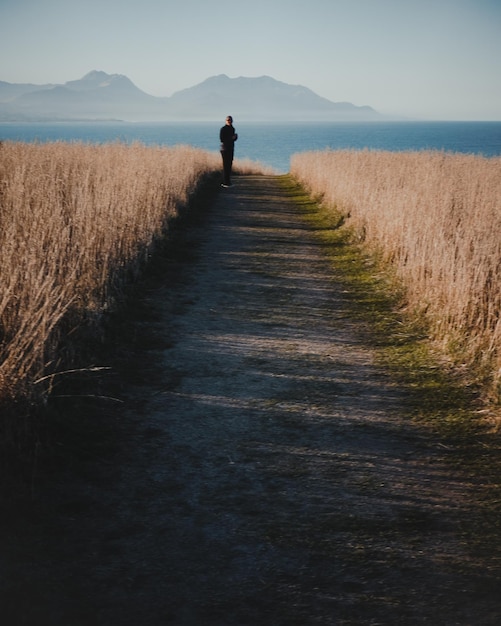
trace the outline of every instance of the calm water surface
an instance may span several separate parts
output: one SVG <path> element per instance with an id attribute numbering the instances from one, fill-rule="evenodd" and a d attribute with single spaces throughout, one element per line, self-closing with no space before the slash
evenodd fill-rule
<path id="1" fill-rule="evenodd" d="M 271 166 L 280 172 L 289 171 L 291 154 L 310 150 L 337 149 L 368 149 L 396 151 L 433 149 L 454 152 L 481 154 L 485 156 L 501 156 L 501 122 L 378 122 L 356 123 L 240 123 L 235 119 L 235 124 L 239 137 L 236 147 L 236 157 L 249 158 Z M 35 141 L 80 141 L 94 143 L 103 143 L 117 141 L 130 142 L 139 141 L 149 145 L 191 145 L 215 152 L 219 147 L 218 133 L 222 123 L 213 122 L 165 123 L 90 122 L 86 123 L 0 123 L 0 140 Z"/>

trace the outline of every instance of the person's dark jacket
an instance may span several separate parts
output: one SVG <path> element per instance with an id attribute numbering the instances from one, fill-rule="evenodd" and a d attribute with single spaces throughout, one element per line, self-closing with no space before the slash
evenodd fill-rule
<path id="1" fill-rule="evenodd" d="M 221 151 L 234 151 L 234 143 L 237 138 L 233 125 L 226 125 L 221 128 L 220 133 Z"/>

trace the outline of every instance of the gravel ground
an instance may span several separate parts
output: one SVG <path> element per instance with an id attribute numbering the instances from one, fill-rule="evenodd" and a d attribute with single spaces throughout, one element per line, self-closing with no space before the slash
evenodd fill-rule
<path id="1" fill-rule="evenodd" d="M 165 624 L 202 626 L 376 625 L 497 625 L 501 622 L 499 540 L 483 504 L 493 486 L 450 460 L 452 444 L 403 418 L 407 393 L 375 364 L 371 348 L 364 344 L 341 288 L 335 282 L 321 241 L 303 220 L 294 202 L 273 176 L 238 177 L 234 188 L 221 190 L 202 217 L 183 234 L 181 261 L 174 257 L 164 276 L 142 294 L 138 312 L 128 321 L 128 338 L 109 359 L 118 364 L 113 384 L 120 389 L 122 403 L 104 409 L 99 401 L 87 405 L 84 428 L 97 431 L 86 451 L 63 441 L 58 466 L 35 475 L 33 499 L 17 503 L 3 520 L 0 613 L 4 626 L 47 624 L 54 626 L 161 626 Z"/>

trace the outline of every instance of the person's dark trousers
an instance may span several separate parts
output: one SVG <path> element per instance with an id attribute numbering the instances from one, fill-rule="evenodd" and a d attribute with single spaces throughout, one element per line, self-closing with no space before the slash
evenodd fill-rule
<path id="1" fill-rule="evenodd" d="M 221 152 L 223 163 L 223 185 L 231 185 L 231 176 L 233 157 L 233 150 L 221 150 Z"/>

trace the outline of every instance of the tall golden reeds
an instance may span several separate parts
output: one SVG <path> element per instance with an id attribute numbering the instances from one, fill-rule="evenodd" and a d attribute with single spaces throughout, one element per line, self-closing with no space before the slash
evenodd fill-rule
<path id="1" fill-rule="evenodd" d="M 467 367 L 485 382 L 487 390 L 499 399 L 501 374 L 501 159 L 431 151 L 398 153 L 378 151 L 342 151 L 305 152 L 293 155 L 290 172 L 313 194 L 323 195 L 326 204 L 335 205 L 350 217 L 350 222 L 363 237 L 368 246 L 379 253 L 395 270 L 406 290 L 409 306 L 412 310 L 425 314 L 429 322 L 431 335 L 459 362 Z"/>
<path id="2" fill-rule="evenodd" d="M 109 144 L 100 146 L 75 143 L 30 144 L 3 142 L 0 149 L 0 401 L 20 395 L 30 396 L 36 379 L 57 368 L 57 347 L 61 339 L 61 320 L 76 326 L 84 318 L 98 317 L 112 302 L 126 277 L 138 271 L 150 253 L 155 240 L 163 234 L 168 221 L 187 200 L 203 176 L 220 168 L 218 155 L 188 147 L 146 147 L 140 144 Z"/>

